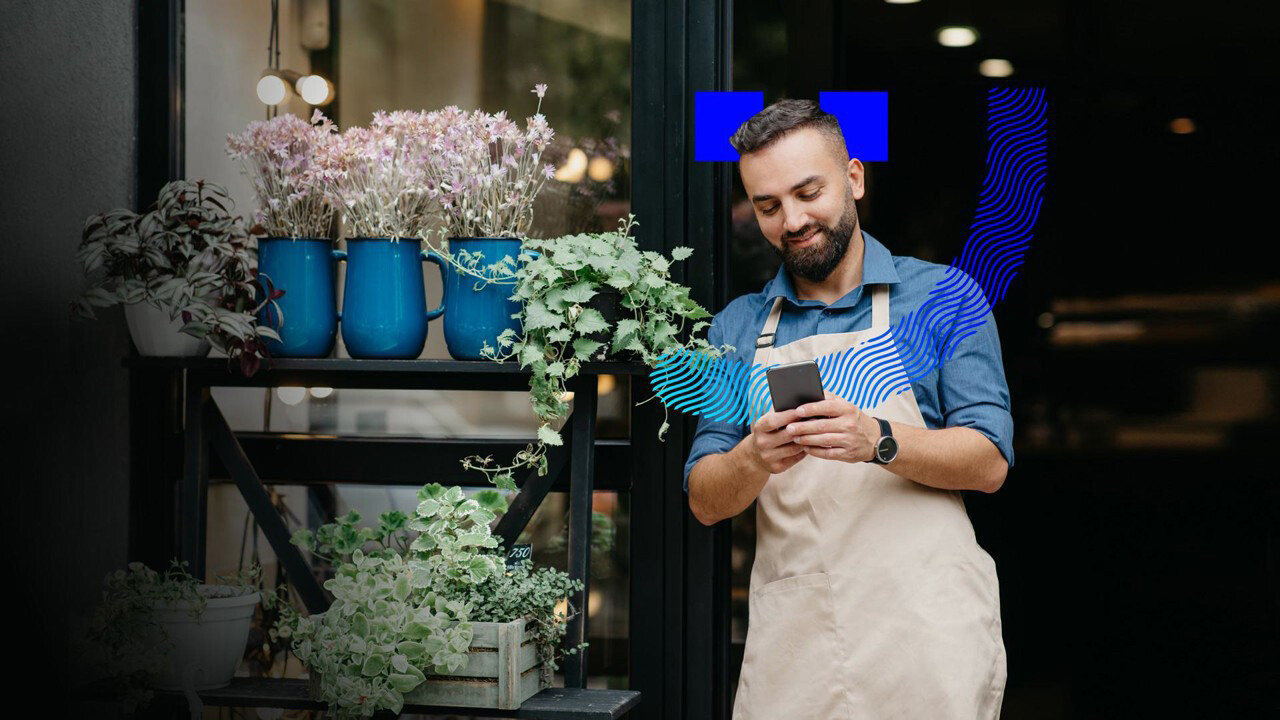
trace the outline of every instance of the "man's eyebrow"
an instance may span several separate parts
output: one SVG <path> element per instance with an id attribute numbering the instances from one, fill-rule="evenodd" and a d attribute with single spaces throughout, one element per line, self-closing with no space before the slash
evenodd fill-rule
<path id="1" fill-rule="evenodd" d="M 790 189 L 793 192 L 802 188 L 805 186 L 822 179 L 822 176 L 814 174 L 808 177 L 792 186 Z M 760 194 L 752 196 L 752 202 L 755 203 L 773 199 L 774 195 Z"/>

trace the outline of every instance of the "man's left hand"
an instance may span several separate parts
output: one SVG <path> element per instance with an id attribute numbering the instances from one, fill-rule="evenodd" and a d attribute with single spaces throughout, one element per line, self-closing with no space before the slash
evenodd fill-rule
<path id="1" fill-rule="evenodd" d="M 800 417 L 821 418 L 792 422 L 786 427 L 793 437 L 793 442 L 805 448 L 806 453 L 815 457 L 852 463 L 870 461 L 874 456 L 874 444 L 880 434 L 879 425 L 875 419 L 865 414 L 855 405 L 827 391 L 824 400 L 800 406 L 796 411 Z"/>

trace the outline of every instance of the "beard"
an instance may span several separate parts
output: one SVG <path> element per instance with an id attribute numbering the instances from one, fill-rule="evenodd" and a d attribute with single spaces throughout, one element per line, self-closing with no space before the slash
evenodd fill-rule
<path id="1" fill-rule="evenodd" d="M 857 211 L 851 188 L 847 188 L 844 208 L 840 220 L 834 228 L 819 222 L 813 223 L 794 233 L 783 234 L 780 248 L 774 248 L 788 271 L 812 282 L 822 282 L 831 274 L 845 256 L 854 230 L 857 224 Z M 802 238 L 816 229 L 822 236 L 822 241 L 809 247 L 795 249 L 787 240 Z"/>

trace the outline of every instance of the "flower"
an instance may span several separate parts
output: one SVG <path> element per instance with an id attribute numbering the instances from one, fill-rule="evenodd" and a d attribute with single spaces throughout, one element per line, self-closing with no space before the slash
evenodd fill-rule
<path id="1" fill-rule="evenodd" d="M 425 172 L 427 192 L 437 197 L 443 221 L 440 231 L 442 237 L 519 236 L 526 232 L 532 220 L 534 200 L 549 176 L 540 156 L 555 134 L 539 111 L 527 118 L 523 130 L 503 111 L 491 114 L 478 110 L 467 113 L 453 105 L 427 114 L 422 121 L 428 135 Z M 546 90 L 546 84 L 538 84 L 533 92 L 539 96 L 539 107 Z"/>
<path id="2" fill-rule="evenodd" d="M 547 88 L 547 84 L 543 83 L 538 83 L 540 84 L 536 84 L 534 90 L 530 91 L 536 94 L 539 99 L 544 98 Z"/>
<path id="3" fill-rule="evenodd" d="M 252 183 L 257 206 L 253 216 L 268 235 L 284 237 L 327 236 L 333 210 L 325 198 L 324 181 L 314 164 L 314 159 L 323 154 L 336 137 L 333 123 L 316 110 L 309 123 L 291 114 L 284 114 L 270 120 L 250 122 L 241 134 L 227 136 L 227 154 L 240 162 L 242 171 Z"/>

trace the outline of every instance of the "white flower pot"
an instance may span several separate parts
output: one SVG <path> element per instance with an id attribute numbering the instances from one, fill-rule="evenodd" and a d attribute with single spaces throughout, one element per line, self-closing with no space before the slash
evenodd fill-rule
<path id="1" fill-rule="evenodd" d="M 173 646 L 170 655 L 170 671 L 154 683 L 157 690 L 184 690 L 184 676 L 190 671 L 193 689 L 200 690 L 219 688 L 229 685 L 245 649 L 259 593 L 253 592 L 243 595 L 228 597 L 210 597 L 201 615 L 193 618 L 192 604 L 185 602 L 156 607 L 154 616 L 163 628 Z M 201 592 L 208 593 L 217 588 L 201 584 Z"/>
<path id="2" fill-rule="evenodd" d="M 140 354 L 144 356 L 177 357 L 206 357 L 211 347 L 208 340 L 192 336 L 180 331 L 184 323 L 181 316 L 171 321 L 167 311 L 159 309 L 147 302 L 141 302 L 124 306 L 129 331 Z"/>

